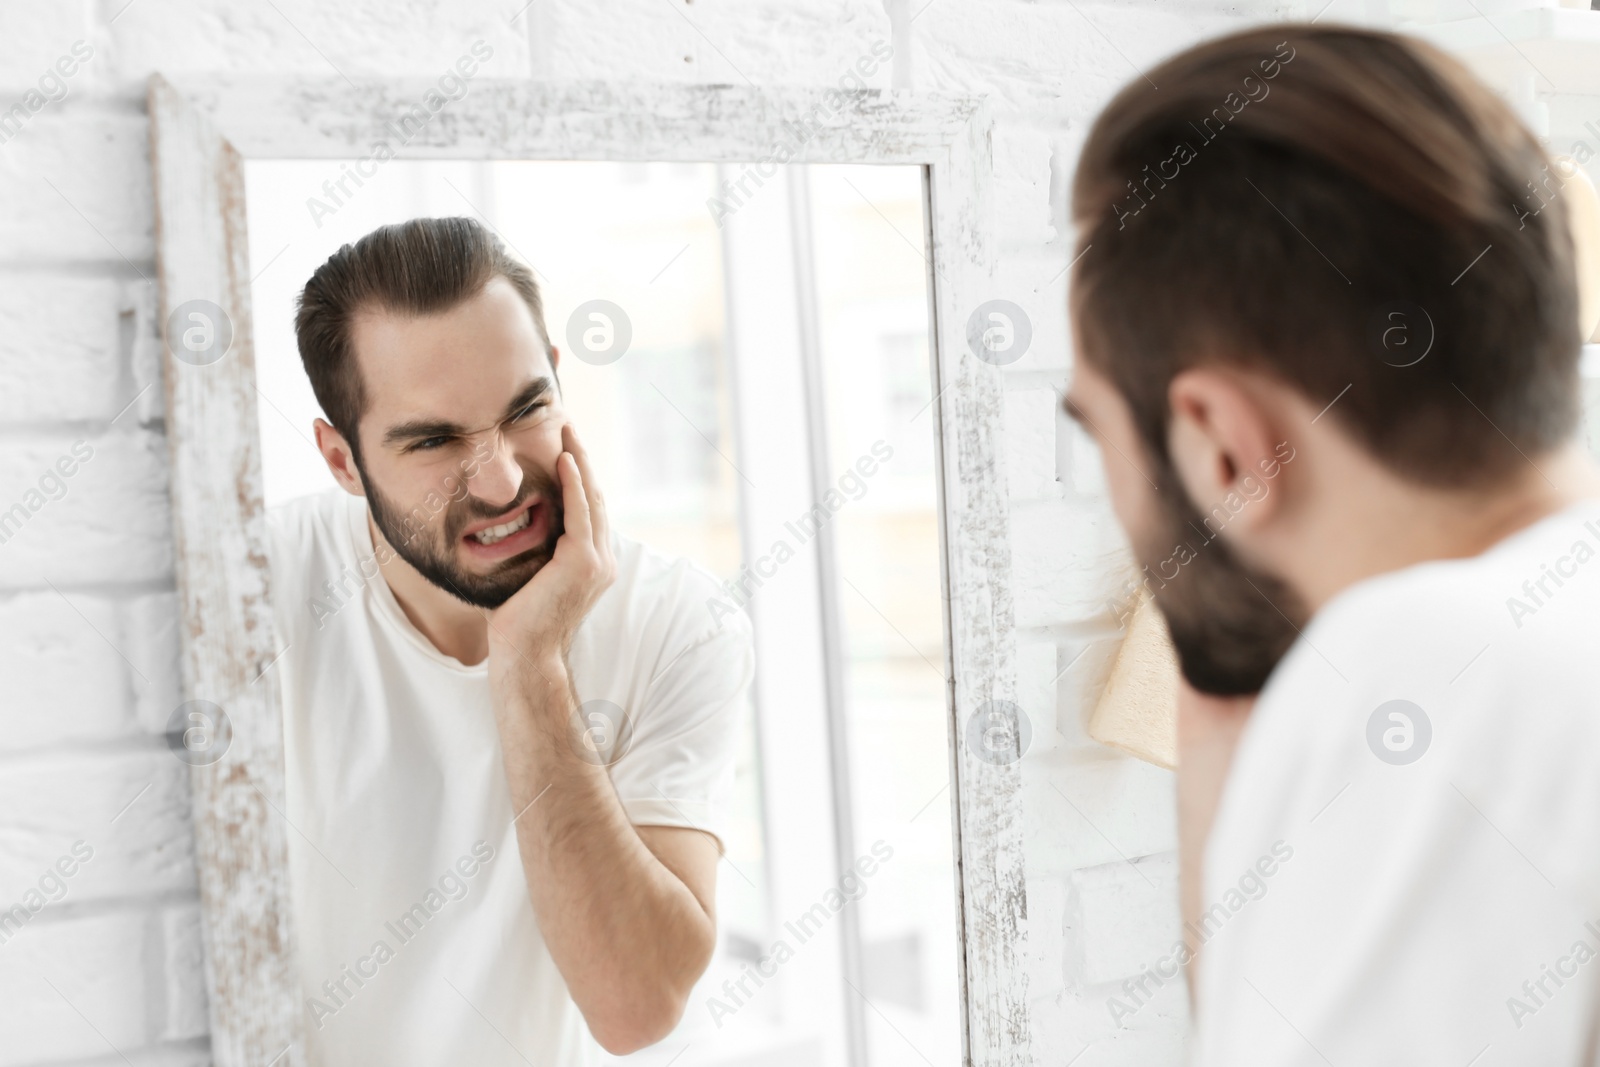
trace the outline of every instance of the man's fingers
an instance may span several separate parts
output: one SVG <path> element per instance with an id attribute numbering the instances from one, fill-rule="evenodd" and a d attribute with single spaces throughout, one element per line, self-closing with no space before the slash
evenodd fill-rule
<path id="1" fill-rule="evenodd" d="M 573 455 L 564 452 L 558 459 L 557 466 L 561 481 L 564 515 L 564 532 L 571 534 L 582 542 L 592 543 L 593 535 L 589 505 L 584 488 L 583 478 Z"/>
<path id="2" fill-rule="evenodd" d="M 579 440 L 574 426 L 569 422 L 563 428 L 563 445 L 575 460 L 581 475 L 589 508 L 593 543 L 602 554 L 606 551 L 609 541 L 608 519 L 603 496 L 593 475 L 586 450 Z"/>

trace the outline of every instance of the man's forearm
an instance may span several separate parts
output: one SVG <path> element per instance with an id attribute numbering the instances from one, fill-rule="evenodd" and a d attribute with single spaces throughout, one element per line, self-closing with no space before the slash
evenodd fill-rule
<path id="1" fill-rule="evenodd" d="M 647 848 L 627 817 L 604 767 L 579 753 L 572 716 L 577 705 L 565 667 L 555 660 L 529 668 L 497 709 L 519 846 L 533 906 L 548 948 L 597 1039 L 611 1051 L 627 1051 L 659 1039 L 676 1023 L 688 992 L 707 964 L 716 939 L 709 901 L 703 902 Z"/>

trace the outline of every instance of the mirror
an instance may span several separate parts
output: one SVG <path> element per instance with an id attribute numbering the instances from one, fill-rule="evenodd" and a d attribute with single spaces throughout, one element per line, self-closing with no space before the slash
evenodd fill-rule
<path id="1" fill-rule="evenodd" d="M 213 1059 L 218 1066 L 326 1063 L 312 1028 L 362 1020 L 390 1062 L 599 1062 L 600 1050 L 650 1063 L 1017 1061 L 1029 1047 L 1021 713 L 1002 442 L 1006 375 L 1027 345 L 999 346 L 990 191 L 992 124 L 979 98 L 923 92 L 479 79 L 434 122 L 406 125 L 429 86 L 408 80 L 208 77 L 149 83 L 167 433 L 182 626 L 184 741 L 190 777 Z M 307 393 L 288 326 L 295 294 L 335 250 L 381 225 L 423 218 L 400 235 L 455 234 L 390 255 L 421 288 L 355 320 L 357 369 L 370 349 L 385 359 L 358 405 L 336 385 Z M 433 500 L 394 460 L 399 444 L 429 441 L 460 467 Z M 481 690 L 413 700 L 383 680 L 422 663 Z M 443 248 L 490 264 L 488 279 L 436 300 Z M 514 916 L 497 941 L 442 936 L 491 913 Z M 484 581 L 455 564 L 501 558 L 523 570 Z M 583 635 L 591 613 L 626 635 L 609 645 Z M 316 396 L 340 412 L 350 440 L 317 420 Z M 550 832 L 560 811 L 604 832 Z M 472 360 L 472 372 L 441 377 L 437 364 Z M 519 977 L 496 984 L 493 964 L 508 961 Z M 637 887 L 629 908 L 599 904 Z M 350 439 L 378 476 L 364 480 Z"/>
<path id="2" fill-rule="evenodd" d="M 740 163 L 578 161 L 253 160 L 245 168 L 261 461 L 281 653 L 289 872 L 311 1062 L 395 1061 L 424 1044 L 453 1061 L 552 1063 L 592 1040 L 540 930 L 541 919 L 582 921 L 527 885 L 483 663 L 463 662 L 423 633 L 435 615 L 407 598 L 420 574 L 383 548 L 400 528 L 420 539 L 468 517 L 487 478 L 451 478 L 422 451 L 448 452 L 450 443 L 368 459 L 362 476 L 410 515 L 372 541 L 363 498 L 338 485 L 312 427 L 324 419 L 296 344 L 295 307 L 309 279 L 336 252 L 382 226 L 419 218 L 469 217 L 533 272 L 558 366 L 559 409 L 578 431 L 616 534 L 651 554 L 618 553 L 620 576 L 575 638 L 573 680 L 593 757 L 605 765 L 635 825 L 721 826 L 715 876 L 716 951 L 670 1035 L 625 1059 L 652 1063 L 957 1064 L 961 1054 L 957 920 L 949 770 L 925 182 L 921 166 L 786 165 L 765 176 Z M 404 382 L 370 381 L 368 415 L 447 420 L 487 395 L 457 380 L 480 365 L 447 343 L 420 364 L 395 357 Z M 688 647 L 737 617 L 749 619 L 756 662 L 752 684 L 730 691 L 724 666 Z M 668 701 L 650 695 L 658 661 L 616 647 L 643 640 L 689 657 Z M 734 730 L 724 745 L 658 727 L 651 716 L 698 716 L 732 694 L 711 725 Z M 358 342 L 369 377 L 417 315 Z M 574 870 L 572 889 L 602 908 L 625 908 L 630 895 Z M 670 615 L 677 634 L 632 628 L 610 602 L 626 593 L 635 610 Z M 498 444 L 538 464 L 537 428 L 510 430 Z M 696 569 L 692 594 L 659 591 L 686 564 Z M 727 772 L 716 817 L 695 806 Z M 483 575 L 519 562 L 478 564 L 461 548 L 461 567 Z M 384 449 L 379 427 L 362 423 L 365 455 Z M 594 674 L 637 673 L 633 686 L 603 685 Z"/>

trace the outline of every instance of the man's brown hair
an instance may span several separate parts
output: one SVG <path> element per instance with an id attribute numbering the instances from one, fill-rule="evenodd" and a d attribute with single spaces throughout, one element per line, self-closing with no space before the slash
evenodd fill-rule
<path id="1" fill-rule="evenodd" d="M 548 354 L 550 347 L 540 292 L 531 268 L 509 255 L 498 238 L 475 219 L 462 217 L 420 218 L 382 227 L 341 248 L 316 270 L 299 297 L 295 326 L 300 356 L 316 397 L 331 424 L 344 436 L 360 464 L 357 424 L 366 407 L 365 389 L 351 344 L 352 321 L 357 312 L 377 310 L 417 316 L 443 312 L 478 294 L 494 277 L 506 277 L 527 305 Z"/>
<path id="2" fill-rule="evenodd" d="M 1366 29 L 1280 24 L 1225 36 L 1174 56 L 1124 88 L 1098 117 L 1084 145 L 1071 194 L 1079 236 L 1070 301 L 1086 360 L 1116 384 L 1154 456 L 1166 456 L 1169 383 L 1177 372 L 1196 365 L 1235 365 L 1269 374 L 1298 390 L 1390 469 L 1415 482 L 1452 487 L 1497 481 L 1530 456 L 1567 440 L 1577 426 L 1579 334 L 1574 256 L 1558 168 L 1506 105 L 1455 60 L 1426 42 Z"/>

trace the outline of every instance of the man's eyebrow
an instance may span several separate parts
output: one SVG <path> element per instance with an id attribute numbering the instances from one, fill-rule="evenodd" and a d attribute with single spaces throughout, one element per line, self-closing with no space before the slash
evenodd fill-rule
<path id="1" fill-rule="evenodd" d="M 509 403 L 502 417 L 502 421 L 512 418 L 538 400 L 550 393 L 553 383 L 552 378 L 548 376 L 541 376 L 531 380 Z"/>
<path id="2" fill-rule="evenodd" d="M 434 419 L 412 419 L 393 425 L 384 434 L 383 441 L 386 446 L 435 437 L 463 436 L 474 431 L 448 420 Z M 539 376 L 525 385 L 508 404 L 500 420 L 508 420 L 551 392 L 553 382 L 551 376 Z"/>

